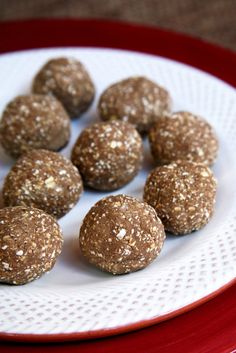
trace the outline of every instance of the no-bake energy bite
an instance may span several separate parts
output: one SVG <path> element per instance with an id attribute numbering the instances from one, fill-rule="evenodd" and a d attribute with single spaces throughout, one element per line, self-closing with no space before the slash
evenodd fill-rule
<path id="1" fill-rule="evenodd" d="M 157 120 L 150 130 L 149 135 L 149 140 L 152 154 L 157 164 L 167 164 L 179 159 L 202 163 L 209 166 L 213 164 L 216 158 L 218 150 L 218 141 L 214 131 L 210 124 L 202 118 L 187 112 L 177 112 L 168 117 L 164 116 Z"/>
<path id="2" fill-rule="evenodd" d="M 158 167 L 151 172 L 147 179 L 144 190 L 144 200 L 156 210 L 158 216 L 162 221 L 166 230 L 176 235 L 186 234 L 199 229 L 208 223 L 214 211 L 216 192 L 216 181 L 210 169 L 206 165 L 185 161 L 177 161 L 165 166 Z"/>
<path id="3" fill-rule="evenodd" d="M 63 242 L 62 233 L 59 226 L 54 218 L 40 210 L 35 208 L 21 207 L 9 207 L 0 209 L 0 282 L 18 285 L 27 283 L 39 277 L 44 273 L 52 269 L 58 256 L 61 252 Z"/>
<path id="4" fill-rule="evenodd" d="M 164 228 L 154 209 L 147 204 L 129 196 L 123 195 L 110 196 L 101 200 L 94 205 L 85 217 L 80 231 L 79 242 L 82 253 L 90 263 L 105 271 L 111 272 L 113 274 L 122 274 L 136 271 L 145 267 L 155 259 L 161 251 L 165 237 Z"/>
<path id="5" fill-rule="evenodd" d="M 3 113 L 0 123 L 0 141 L 6 152 L 14 157 L 18 157 L 29 149 L 38 149 L 43 148 L 55 151 L 59 150 L 68 143 L 70 136 L 70 119 L 60 102 L 53 97 L 47 96 L 30 94 L 32 95 L 19 96 L 12 100 L 7 106 Z"/>
<path id="6" fill-rule="evenodd" d="M 143 158 L 143 147 L 141 137 L 133 126 L 127 123 L 119 121 L 103 122 L 94 124 L 83 130 L 74 146 L 71 159 L 74 165 L 78 167 L 85 184 L 95 189 L 102 190 L 111 190 L 119 188 L 131 181 L 140 169 Z"/>
<path id="7" fill-rule="evenodd" d="M 66 110 L 72 118 L 78 117 L 89 108 L 94 98 L 95 92 L 95 88 L 90 76 L 83 64 L 79 61 L 73 58 L 66 58 L 63 57 L 59 58 L 55 58 L 50 60 L 43 66 L 34 79 L 32 89 L 34 93 L 45 94 L 50 94 L 54 96 L 59 100 L 60 100 Z"/>
<path id="8" fill-rule="evenodd" d="M 137 128 L 140 133 L 146 133 L 155 121 L 157 121 L 159 117 L 170 112 L 171 104 L 171 99 L 167 90 L 148 79 L 144 77 L 131 77 L 124 80 L 117 82 L 106 89 L 101 96 L 98 106 L 99 114 L 102 120 L 118 120 L 127 121 L 133 124 Z"/>
<path id="9" fill-rule="evenodd" d="M 66 214 L 75 205 L 79 198 L 83 189 L 81 177 L 76 167 L 74 167 L 70 160 L 57 153 L 45 150 L 32 150 L 21 156 L 6 177 L 3 188 L 3 198 L 5 206 L 27 206 L 39 208 L 52 215 L 59 218 Z"/>

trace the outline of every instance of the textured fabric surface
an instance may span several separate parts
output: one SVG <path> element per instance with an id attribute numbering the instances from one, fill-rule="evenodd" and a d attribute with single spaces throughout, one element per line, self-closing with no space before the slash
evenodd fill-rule
<path id="1" fill-rule="evenodd" d="M 195 36 L 221 45 L 236 50 L 236 1 L 234 0 L 164 0 L 78 0 L 69 0 L 65 1 L 61 0 L 0 0 L 0 21 L 15 19 L 55 17 L 94 18 L 100 18 L 122 20 L 158 26 L 190 34 Z"/>

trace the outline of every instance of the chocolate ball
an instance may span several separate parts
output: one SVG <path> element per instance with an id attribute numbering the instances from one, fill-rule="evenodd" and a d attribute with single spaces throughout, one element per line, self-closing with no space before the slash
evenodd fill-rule
<path id="1" fill-rule="evenodd" d="M 216 181 L 210 169 L 205 165 L 187 161 L 177 161 L 168 165 L 158 167 L 151 172 L 147 179 L 144 190 L 144 200 L 156 210 L 158 216 L 162 221 L 166 230 L 174 234 L 186 234 L 199 229 L 208 223 L 213 213 L 214 209 L 216 193 Z"/>
<path id="2" fill-rule="evenodd" d="M 14 157 L 18 157 L 29 149 L 38 149 L 43 148 L 55 151 L 59 150 L 68 143 L 70 136 L 70 119 L 60 102 L 54 98 L 49 96 L 30 94 L 32 95 L 19 96 L 17 97 L 9 103 L 3 113 L 0 123 L 0 140 L 3 147 L 7 153 Z"/>
<path id="3" fill-rule="evenodd" d="M 5 206 L 26 206 L 39 208 L 52 215 L 59 218 L 66 214 L 75 205 L 79 198 L 83 189 L 80 175 L 77 169 L 72 164 L 70 160 L 57 153 L 45 150 L 32 150 L 23 155 L 12 168 L 6 177 L 3 188 L 3 198 Z"/>
<path id="4" fill-rule="evenodd" d="M 95 92 L 95 88 L 89 74 L 81 62 L 72 58 L 56 58 L 50 60 L 43 66 L 34 79 L 32 89 L 34 93 L 47 94 L 53 95 L 59 100 L 60 100 L 66 110 L 72 118 L 78 117 L 89 108 L 94 98 Z"/>
<path id="5" fill-rule="evenodd" d="M 157 121 L 159 117 L 169 112 L 171 107 L 171 101 L 169 93 L 166 90 L 150 80 L 144 77 L 130 77 L 130 78 L 120 81 L 107 88 L 101 96 L 98 106 L 99 113 L 102 120 L 121 120 L 130 122 L 137 128 L 140 133 L 146 133 L 155 121 Z"/>
<path id="6" fill-rule="evenodd" d="M 82 253 L 89 262 L 94 265 L 105 271 L 111 272 L 113 274 L 122 274 L 137 271 L 149 265 L 159 254 L 162 248 L 165 237 L 164 228 L 154 209 L 147 204 L 129 196 L 123 195 L 117 195 L 105 198 L 96 203 L 90 210 L 85 217 L 80 231 L 79 242 Z"/>
<path id="7" fill-rule="evenodd" d="M 3 282 L 18 285 L 27 283 L 39 277 L 46 272 L 52 269 L 58 256 L 61 252 L 63 242 L 62 233 L 59 226 L 54 218 L 40 210 L 35 208 L 21 207 L 9 207 L 0 209 L 0 282 Z"/>
<path id="8" fill-rule="evenodd" d="M 179 159 L 202 163 L 206 165 L 212 165 L 216 158 L 218 149 L 218 142 L 214 131 L 210 124 L 200 117 L 187 112 L 178 112 L 169 117 L 162 117 L 151 127 L 149 134 L 149 140 L 152 154 L 156 162 L 161 165 L 170 163 Z"/>
<path id="9" fill-rule="evenodd" d="M 143 150 L 142 141 L 140 136 L 133 126 L 127 123 L 120 121 L 97 123 L 87 128 L 82 132 L 74 146 L 72 153 L 72 163 L 77 166 L 81 174 L 85 184 L 95 189 L 102 190 L 111 190 L 118 189 L 132 180 L 140 169 L 143 158 Z"/>

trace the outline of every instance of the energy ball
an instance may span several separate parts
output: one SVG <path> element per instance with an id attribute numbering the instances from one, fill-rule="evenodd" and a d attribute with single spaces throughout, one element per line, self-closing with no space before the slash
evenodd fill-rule
<path id="1" fill-rule="evenodd" d="M 85 184 L 95 189 L 102 190 L 111 190 L 118 189 L 132 180 L 140 169 L 143 158 L 143 147 L 141 137 L 133 126 L 127 123 L 119 121 L 103 122 L 97 123 L 87 128 L 82 132 L 74 146 L 72 153 L 72 163 L 77 166 L 81 174 Z"/>
<path id="2" fill-rule="evenodd" d="M 99 201 L 93 206 L 85 217 L 80 231 L 79 242 L 82 253 L 89 262 L 94 265 L 105 271 L 111 272 L 113 274 L 122 274 L 137 271 L 149 265 L 159 254 L 162 248 L 165 237 L 164 228 L 154 209 L 147 204 L 129 196 L 123 195 L 118 195 L 114 196 L 110 196 Z"/>
<path id="3" fill-rule="evenodd" d="M 32 89 L 34 93 L 45 94 L 50 94 L 54 96 L 59 100 L 60 100 L 66 110 L 72 118 L 78 117 L 89 108 L 94 98 L 95 92 L 95 88 L 89 74 L 81 62 L 72 58 L 56 58 L 48 61 L 41 69 L 36 76 L 34 80 Z"/>
<path id="4" fill-rule="evenodd" d="M 164 116 L 157 120 L 150 130 L 149 135 L 149 140 L 152 154 L 156 162 L 161 165 L 170 163 L 179 159 L 202 163 L 206 165 L 212 165 L 216 158 L 218 150 L 218 141 L 214 131 L 210 124 L 200 117 L 187 112 L 178 112 L 173 114 L 170 117 Z"/>
<path id="5" fill-rule="evenodd" d="M 32 95 L 19 96 L 17 97 L 7 105 L 0 122 L 0 140 L 3 147 L 7 153 L 14 157 L 18 157 L 29 149 L 38 149 L 43 148 L 55 151 L 59 150 L 68 143 L 70 136 L 70 119 L 60 102 L 53 97 L 47 96 L 30 94 Z"/>
<path id="6" fill-rule="evenodd" d="M 213 213 L 216 194 L 216 181 L 210 169 L 205 165 L 187 161 L 177 161 L 168 165 L 158 167 L 151 172 L 147 179 L 144 190 L 144 200 L 156 210 L 158 216 L 162 221 L 166 230 L 176 235 L 182 234 L 186 234 L 199 229 L 208 223 Z"/>
<path id="7" fill-rule="evenodd" d="M 45 150 L 33 150 L 28 152 L 19 158 L 6 177 L 3 188 L 3 199 L 5 206 L 26 206 L 38 208 L 58 218 L 66 214 L 77 202 L 82 192 L 83 187 L 81 178 L 77 168 L 73 166 L 70 160 L 57 153 Z"/>
<path id="8" fill-rule="evenodd" d="M 130 77 L 130 78 L 120 81 L 107 88 L 101 96 L 98 106 L 99 113 L 102 120 L 118 120 L 127 121 L 133 124 L 141 134 L 148 132 L 153 123 L 161 116 L 169 113 L 171 106 L 171 101 L 169 93 L 166 90 L 150 80 L 144 77 Z"/>
<path id="9" fill-rule="evenodd" d="M 62 233 L 58 224 L 54 218 L 40 210 L 35 208 L 21 207 L 9 207 L 0 209 L 0 282 L 18 285 L 24 284 L 36 279 L 46 272 L 52 269 L 58 256 L 61 252 L 63 242 Z"/>

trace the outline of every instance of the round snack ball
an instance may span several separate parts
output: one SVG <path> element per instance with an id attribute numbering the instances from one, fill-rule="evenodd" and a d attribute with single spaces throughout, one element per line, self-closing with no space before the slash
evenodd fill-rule
<path id="1" fill-rule="evenodd" d="M 83 189 L 82 182 L 79 172 L 68 159 L 57 153 L 45 150 L 32 150 L 21 156 L 6 177 L 3 188 L 3 198 L 5 206 L 27 206 L 39 208 L 52 215 L 59 218 L 66 214 L 75 205 L 79 198 Z"/>
<path id="2" fill-rule="evenodd" d="M 81 62 L 72 58 L 56 58 L 50 60 L 43 66 L 34 79 L 32 90 L 36 93 L 45 94 L 51 94 L 60 100 L 66 110 L 72 118 L 78 117 L 89 108 L 94 98 L 95 92 L 95 87 L 87 71 Z"/>
<path id="3" fill-rule="evenodd" d="M 62 148 L 68 143 L 70 136 L 70 119 L 60 102 L 50 96 L 30 94 L 32 95 L 19 96 L 17 97 L 7 105 L 0 122 L 0 141 L 5 151 L 14 157 L 18 157 L 26 151 L 33 148 L 35 149 L 44 148 L 56 151 Z"/>
<path id="4" fill-rule="evenodd" d="M 151 172 L 147 179 L 144 190 L 144 200 L 156 210 L 157 214 L 162 221 L 166 230 L 174 234 L 186 234 L 199 229 L 208 223 L 213 213 L 216 194 L 216 181 L 210 169 L 205 165 L 187 161 L 177 161 L 168 165 L 158 167 Z"/>
<path id="5" fill-rule="evenodd" d="M 58 224 L 54 218 L 40 210 L 35 208 L 21 207 L 9 207 L 0 209 L 0 282 L 8 283 L 18 285 L 27 283 L 38 278 L 44 273 L 52 269 L 58 256 L 61 252 L 63 242 L 62 233 Z"/>
<path id="6" fill-rule="evenodd" d="M 141 137 L 133 126 L 127 123 L 118 121 L 112 122 L 102 122 L 94 124 L 83 130 L 74 147 L 72 153 L 72 161 L 78 168 L 86 185 L 99 190 L 111 190 L 118 189 L 132 180 L 140 169 L 143 158 L 143 147 Z"/>
<path id="7" fill-rule="evenodd" d="M 79 242 L 82 253 L 89 262 L 103 270 L 116 274 L 122 274 L 137 271 L 149 265 L 159 254 L 162 248 L 165 237 L 164 228 L 154 209 L 147 204 L 129 196 L 123 195 L 118 195 L 105 198 L 96 203 L 85 216 L 80 232 Z"/>
<path id="8" fill-rule="evenodd" d="M 202 163 L 206 165 L 212 165 L 216 158 L 218 150 L 218 142 L 213 129 L 210 124 L 200 117 L 187 112 L 177 112 L 168 117 L 162 117 L 151 127 L 149 134 L 149 140 L 152 154 L 155 160 L 159 164 L 168 164 L 179 159 Z"/>
<path id="9" fill-rule="evenodd" d="M 99 113 L 102 120 L 121 120 L 130 122 L 137 128 L 140 133 L 146 133 L 154 122 L 161 116 L 169 113 L 171 106 L 171 101 L 169 93 L 166 90 L 150 80 L 144 77 L 131 77 L 116 83 L 107 88 L 101 96 L 98 106 Z"/>

